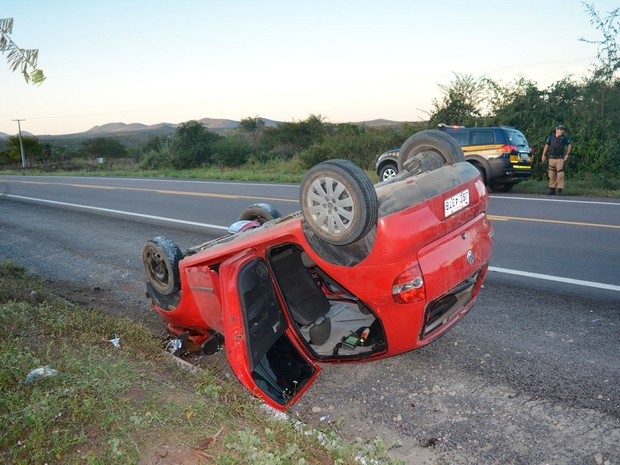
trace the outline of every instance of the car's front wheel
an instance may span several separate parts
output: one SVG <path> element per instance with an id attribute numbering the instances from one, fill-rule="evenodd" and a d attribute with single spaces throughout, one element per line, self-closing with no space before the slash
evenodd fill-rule
<path id="1" fill-rule="evenodd" d="M 394 178 L 398 173 L 398 168 L 396 163 L 387 163 L 382 167 L 380 171 L 379 176 L 380 181 L 386 181 L 386 180 Z"/>
<path id="2" fill-rule="evenodd" d="M 184 258 L 181 251 L 174 241 L 165 236 L 160 236 L 148 241 L 143 248 L 142 255 L 144 270 L 148 281 L 156 291 L 163 295 L 171 295 L 177 293 L 181 288 L 179 269 L 179 262 Z"/>
<path id="3" fill-rule="evenodd" d="M 347 160 L 336 159 L 326 161 L 316 165 L 308 171 L 301 184 L 300 197 L 301 208 L 305 223 L 313 233 L 323 240 L 333 245 L 347 245 L 359 240 L 367 235 L 377 223 L 378 215 L 378 201 L 376 192 L 372 182 L 361 168 Z"/>

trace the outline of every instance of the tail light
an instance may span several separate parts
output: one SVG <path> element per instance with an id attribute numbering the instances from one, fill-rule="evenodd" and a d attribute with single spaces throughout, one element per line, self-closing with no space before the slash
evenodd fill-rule
<path id="1" fill-rule="evenodd" d="M 514 145 L 504 144 L 506 145 L 502 145 L 499 149 L 499 152 L 504 153 L 518 153 L 518 150 L 516 146 Z"/>
<path id="2" fill-rule="evenodd" d="M 414 303 L 425 299 L 425 286 L 423 276 L 419 266 L 417 264 L 401 273 L 393 282 L 392 291 L 393 298 L 396 303 Z"/>

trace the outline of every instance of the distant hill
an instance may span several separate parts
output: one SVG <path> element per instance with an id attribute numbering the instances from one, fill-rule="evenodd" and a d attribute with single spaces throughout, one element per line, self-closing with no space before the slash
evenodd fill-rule
<path id="1" fill-rule="evenodd" d="M 18 134 L 9 134 L 1 132 L 0 133 L 0 139 L 7 139 L 10 137 L 16 136 Z M 35 135 L 27 131 L 22 131 L 21 133 L 23 137 L 35 137 Z"/>
<path id="2" fill-rule="evenodd" d="M 108 134 L 122 132 L 130 132 L 148 130 L 154 130 L 161 129 L 162 127 L 174 129 L 177 126 L 167 123 L 160 123 L 153 125 L 147 125 L 140 123 L 134 123 L 128 124 L 120 122 L 116 123 L 110 123 L 100 126 L 96 126 L 84 132 L 84 134 Z"/>
<path id="3" fill-rule="evenodd" d="M 226 119 L 203 118 L 197 121 L 208 129 L 215 130 L 227 130 L 236 129 L 241 124 L 237 121 Z"/>
<path id="4" fill-rule="evenodd" d="M 403 123 L 401 122 L 383 119 L 375 119 L 375 120 L 355 122 L 351 124 L 358 125 L 363 125 L 367 127 L 383 127 L 387 126 L 394 127 L 398 127 Z"/>
<path id="5" fill-rule="evenodd" d="M 90 138 L 107 136 L 120 138 L 131 146 L 145 141 L 154 136 L 164 137 L 174 134 L 179 124 L 165 122 L 149 125 L 141 123 L 131 123 L 115 122 L 95 126 L 85 132 L 60 135 L 45 135 L 37 136 L 43 142 L 53 142 L 68 146 L 76 146 L 81 140 Z M 209 118 L 203 118 L 197 121 L 212 132 L 225 133 L 236 129 L 241 125 L 239 121 L 227 119 Z M 375 120 L 355 122 L 350 124 L 363 125 L 369 127 L 398 127 L 403 123 L 401 122 L 384 119 L 375 119 Z M 268 127 L 278 127 L 282 122 L 262 117 L 258 117 Z M 0 140 L 5 140 L 13 135 L 0 132 Z M 28 132 L 22 130 L 22 136 L 35 136 Z"/>

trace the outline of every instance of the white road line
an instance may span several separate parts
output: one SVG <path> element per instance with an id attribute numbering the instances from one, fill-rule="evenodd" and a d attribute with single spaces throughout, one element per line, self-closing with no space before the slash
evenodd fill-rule
<path id="1" fill-rule="evenodd" d="M 498 267 L 489 266 L 488 270 L 494 272 L 521 276 L 525 277 L 545 280 L 557 282 L 601 289 L 616 291 L 620 292 L 620 286 L 602 283 L 574 279 L 549 275 L 509 269 Z"/>
<path id="2" fill-rule="evenodd" d="M 125 216 L 153 219 L 158 221 L 189 225 L 228 231 L 228 228 L 224 226 L 168 218 L 151 215 L 129 212 L 112 209 L 75 204 L 71 203 L 48 200 L 15 195 L 7 194 L 0 197 L 5 197 L 32 201 L 96 211 L 112 213 Z M 490 266 L 489 271 L 551 281 L 602 289 L 616 291 L 620 292 L 620 286 L 608 284 L 555 276 Z"/>
<path id="3" fill-rule="evenodd" d="M 36 198 L 7 194 L 8 195 L 0 196 L 0 198 L 5 197 L 32 201 L 37 202 L 71 207 L 89 210 L 112 213 L 125 216 L 144 218 L 173 223 L 203 227 L 227 231 L 229 229 L 224 226 L 189 221 L 162 217 L 151 215 L 137 213 L 105 208 L 82 205 Z"/>
<path id="4" fill-rule="evenodd" d="M 38 180 L 45 179 L 45 182 L 53 182 L 53 180 L 73 180 L 80 179 L 93 181 L 94 180 L 127 181 L 152 182 L 168 182 L 192 184 L 212 184 L 238 186 L 258 186 L 263 187 L 267 186 L 282 187 L 299 187 L 299 184 L 290 183 L 250 182 L 218 180 L 204 180 L 182 179 L 143 178 L 119 177 L 100 177 L 78 176 L 57 176 L 51 177 L 29 176 L 19 176 L 15 175 L 10 179 L 10 175 L 0 176 L 0 183 L 2 180 L 9 181 L 17 181 L 25 179 L 36 179 Z"/>
<path id="5" fill-rule="evenodd" d="M 493 199 L 512 200 L 524 200 L 546 202 L 561 202 L 568 203 L 591 204 L 611 206 L 620 206 L 620 203 L 616 202 L 589 201 L 583 200 L 576 200 L 561 198 L 563 199 L 541 198 L 518 197 L 512 196 L 498 196 L 492 195 L 489 197 Z"/>

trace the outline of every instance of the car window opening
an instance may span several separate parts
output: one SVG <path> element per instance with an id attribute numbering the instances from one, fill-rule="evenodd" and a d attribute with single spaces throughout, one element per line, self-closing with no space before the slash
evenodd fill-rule
<path id="1" fill-rule="evenodd" d="M 301 248 L 295 245 L 288 245 L 271 250 L 269 261 L 276 280 L 292 320 L 307 346 L 321 359 L 365 358 L 386 349 L 384 333 L 380 322 L 369 308 L 355 296 L 349 293 L 344 289 L 315 264 Z"/>

